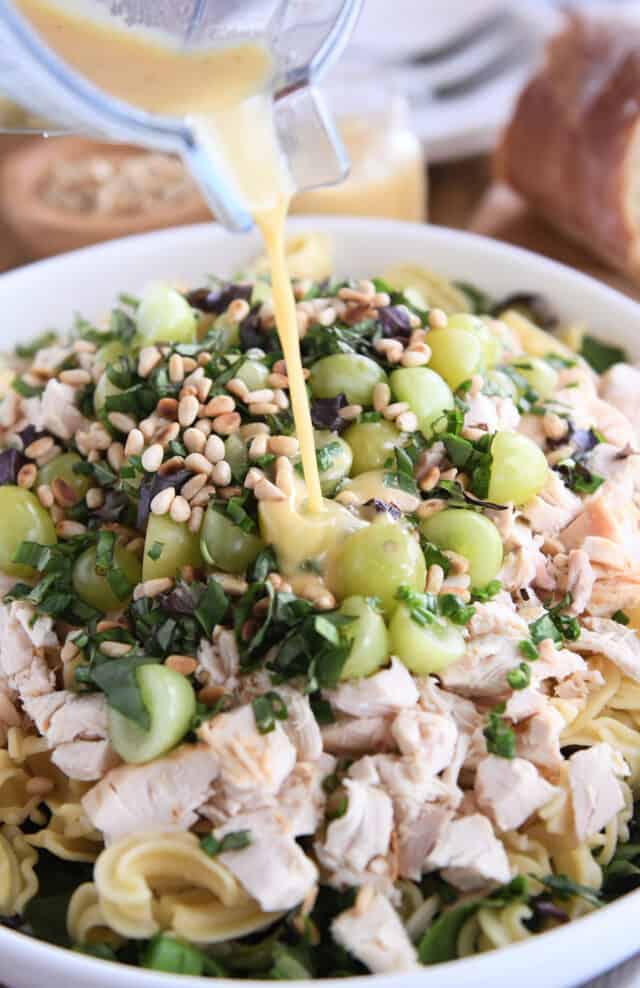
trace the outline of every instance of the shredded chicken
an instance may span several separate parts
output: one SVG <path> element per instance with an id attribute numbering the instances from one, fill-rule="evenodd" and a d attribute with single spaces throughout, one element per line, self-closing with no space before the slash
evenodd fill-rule
<path id="1" fill-rule="evenodd" d="M 450 822 L 428 857 L 429 869 L 442 868 L 443 877 L 452 884 L 463 891 L 469 891 L 493 884 L 504 884 L 510 880 L 510 868 L 506 853 L 501 841 L 497 838 L 487 817 L 477 813 L 458 818 Z"/>
<path id="2" fill-rule="evenodd" d="M 417 954 L 397 913 L 384 896 L 365 886 L 359 892 L 354 906 L 337 917 L 332 923 L 331 932 L 335 940 L 369 968 L 372 973 L 391 973 L 410 970 L 417 967 Z"/>
<path id="3" fill-rule="evenodd" d="M 493 755 L 489 755 L 481 761 L 477 768 L 474 791 L 478 808 L 490 817 L 499 830 L 504 831 L 517 829 L 537 810 L 550 801 L 558 790 L 543 778 L 532 763 L 521 758 L 503 759 Z"/>
<path id="4" fill-rule="evenodd" d="M 601 743 L 577 752 L 569 760 L 569 778 L 576 834 L 580 842 L 597 833 L 624 807 L 624 797 L 619 777 L 628 774 L 628 768 L 624 762 L 607 743 Z"/>
<path id="5" fill-rule="evenodd" d="M 612 661 L 624 674 L 632 679 L 640 681 L 640 640 L 635 630 L 608 618 L 591 617 L 585 618 L 581 634 L 577 641 L 569 643 L 569 647 L 577 652 L 601 654 Z"/>
<path id="6" fill-rule="evenodd" d="M 343 682 L 334 690 L 325 693 L 335 710 L 357 717 L 367 717 L 385 716 L 406 707 L 412 707 L 417 703 L 419 694 L 412 676 L 404 665 L 393 657 L 390 667 L 365 678 Z"/>

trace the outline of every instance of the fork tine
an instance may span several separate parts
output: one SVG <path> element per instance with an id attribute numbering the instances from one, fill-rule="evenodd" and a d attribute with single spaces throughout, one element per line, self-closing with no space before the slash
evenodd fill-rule
<path id="1" fill-rule="evenodd" d="M 494 56 L 485 63 L 454 80 L 435 85 L 427 95 L 427 98 L 441 101 L 452 100 L 465 96 L 487 83 L 494 81 L 510 69 L 523 62 L 536 49 L 530 38 L 522 38 L 518 43 L 505 49 Z"/>
<path id="2" fill-rule="evenodd" d="M 428 49 L 424 49 L 411 55 L 407 58 L 406 63 L 416 66 L 422 66 L 436 63 L 449 58 L 461 52 L 475 42 L 498 30 L 512 20 L 509 11 L 501 11 L 491 15 L 466 27 L 450 37 L 446 42 Z"/>

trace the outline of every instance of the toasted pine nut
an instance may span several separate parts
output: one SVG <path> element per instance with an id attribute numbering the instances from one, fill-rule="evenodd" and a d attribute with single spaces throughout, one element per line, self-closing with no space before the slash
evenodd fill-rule
<path id="1" fill-rule="evenodd" d="M 276 462 L 276 484 L 286 496 L 290 496 L 293 491 L 293 468 L 291 462 L 287 456 L 279 456 Z"/>
<path id="2" fill-rule="evenodd" d="M 396 427 L 401 431 L 411 433 L 417 431 L 418 427 L 418 423 L 417 416 L 412 411 L 408 411 L 400 414 L 395 420 Z"/>
<path id="3" fill-rule="evenodd" d="M 383 411 L 383 415 L 385 419 L 390 420 L 397 418 L 397 416 L 405 412 L 409 411 L 409 405 L 405 402 L 395 402 L 388 405 Z"/>
<path id="4" fill-rule="evenodd" d="M 431 500 L 422 501 L 416 510 L 417 516 L 421 519 L 427 518 L 439 511 L 445 509 L 445 504 L 444 500 L 438 499 L 429 499 Z"/>
<path id="5" fill-rule="evenodd" d="M 265 423 L 261 422 L 252 422 L 241 426 L 239 433 L 244 440 L 248 440 L 260 435 L 268 436 L 270 432 L 269 426 Z"/>
<path id="6" fill-rule="evenodd" d="M 241 417 L 236 411 L 231 413 L 219 415 L 213 421 L 213 430 L 220 435 L 229 435 L 237 431 L 241 424 Z"/>
<path id="7" fill-rule="evenodd" d="M 136 586 L 133 596 L 136 601 L 145 597 L 154 597 L 171 589 L 173 582 L 170 578 L 165 577 L 146 581 Z"/>
<path id="8" fill-rule="evenodd" d="M 75 536 L 84 534 L 87 530 L 86 526 L 78 522 L 67 520 L 61 520 L 56 525 L 56 533 L 62 538 L 71 538 Z"/>
<path id="9" fill-rule="evenodd" d="M 211 472 L 212 468 L 212 463 L 202 453 L 191 453 L 185 459 L 184 464 L 187 469 L 194 473 L 201 473 L 208 476 Z"/>
<path id="10" fill-rule="evenodd" d="M 428 364 L 430 357 L 430 352 L 426 352 L 410 349 L 406 349 L 401 358 L 401 364 L 405 367 L 416 367 Z"/>
<path id="11" fill-rule="evenodd" d="M 189 452 L 193 452 L 202 453 L 206 444 L 206 437 L 198 428 L 190 427 L 183 433 L 183 441 L 185 446 Z"/>
<path id="12" fill-rule="evenodd" d="M 189 502 L 207 483 L 207 477 L 205 473 L 196 474 L 182 486 L 181 495 Z"/>
<path id="13" fill-rule="evenodd" d="M 170 358 L 168 366 L 169 379 L 174 383 L 179 383 L 183 381 L 185 373 L 183 358 L 178 354 L 173 353 Z"/>
<path id="14" fill-rule="evenodd" d="M 49 436 L 45 436 L 33 441 L 24 451 L 26 456 L 32 459 L 36 460 L 48 453 L 54 444 L 54 440 Z"/>
<path id="15" fill-rule="evenodd" d="M 141 349 L 139 354 L 137 371 L 140 377 L 146 378 L 153 370 L 161 360 L 161 355 L 156 346 L 149 346 Z"/>
<path id="16" fill-rule="evenodd" d="M 194 395 L 188 395 L 180 399 L 178 407 L 178 421 L 183 428 L 191 426 L 198 416 L 199 410 L 199 401 Z"/>
<path id="17" fill-rule="evenodd" d="M 173 654 L 168 656 L 164 663 L 165 666 L 184 676 L 192 675 L 196 670 L 198 663 L 193 657 L 179 654 Z"/>
<path id="18" fill-rule="evenodd" d="M 224 487 L 230 484 L 232 477 L 231 467 L 225 460 L 221 460 L 214 465 L 211 475 L 212 481 L 218 486 Z"/>
<path id="19" fill-rule="evenodd" d="M 181 495 L 177 495 L 171 503 L 170 512 L 170 516 L 174 522 L 182 523 L 189 520 L 191 513 L 191 509 L 188 501 Z"/>
<path id="20" fill-rule="evenodd" d="M 37 466 L 33 463 L 27 463 L 19 470 L 17 477 L 17 482 L 19 486 L 28 489 L 32 488 L 37 478 Z"/>
<path id="21" fill-rule="evenodd" d="M 212 418 L 224 414 L 233 412 L 235 409 L 235 401 L 230 395 L 219 395 L 211 398 L 206 407 L 206 414 Z"/>
<path id="22" fill-rule="evenodd" d="M 224 441 L 217 435 L 211 435 L 207 440 L 205 445 L 204 454 L 211 463 L 215 464 L 224 459 L 225 451 Z"/>
<path id="23" fill-rule="evenodd" d="M 59 476 L 54 478 L 51 485 L 52 492 L 55 500 L 61 507 L 71 507 L 78 503 L 79 498 L 75 489 L 66 481 Z"/>
<path id="24" fill-rule="evenodd" d="M 140 429 L 134 428 L 129 434 L 124 446 L 124 452 L 127 457 L 141 454 L 144 447 L 144 437 Z"/>
<path id="25" fill-rule="evenodd" d="M 189 520 L 189 529 L 194 534 L 198 533 L 201 527 L 204 517 L 204 508 L 197 506 L 192 509 L 191 516 Z"/>
<path id="26" fill-rule="evenodd" d="M 202 418 L 197 420 L 194 426 L 197 430 L 202 432 L 206 436 L 210 435 L 212 428 L 212 424 L 210 420 L 206 418 Z"/>
<path id="27" fill-rule="evenodd" d="M 248 454 L 250 460 L 256 460 L 266 455 L 268 446 L 268 437 L 264 434 L 259 434 L 252 439 L 249 447 Z"/>
<path id="28" fill-rule="evenodd" d="M 157 415 L 164 419 L 171 420 L 176 420 L 178 415 L 178 410 L 179 404 L 176 398 L 166 396 L 160 399 L 156 407 L 156 411 Z M 139 427 L 144 431 L 142 422 Z M 150 437 L 145 433 L 146 438 Z M 155 431 L 155 423 L 154 427 L 153 431 Z"/>
<path id="29" fill-rule="evenodd" d="M 289 381 L 286 375 L 273 372 L 267 377 L 267 385 L 272 388 L 276 388 L 285 389 L 289 387 Z"/>
<path id="30" fill-rule="evenodd" d="M 247 404 L 268 403 L 273 401 L 273 390 L 269 388 L 264 388 L 248 392 L 245 400 Z"/>
<path id="31" fill-rule="evenodd" d="M 150 509 L 153 514 L 159 516 L 164 515 L 168 512 L 170 508 L 176 493 L 174 487 L 168 487 L 155 495 L 150 504 Z"/>
<path id="32" fill-rule="evenodd" d="M 162 464 L 164 453 L 163 447 L 158 443 L 154 443 L 145 450 L 141 458 L 142 465 L 147 472 L 156 472 Z"/>
<path id="33" fill-rule="evenodd" d="M 251 467 L 246 474 L 244 481 L 244 487 L 250 489 L 254 489 L 257 483 L 265 477 L 264 471 L 254 467 Z"/>
<path id="34" fill-rule="evenodd" d="M 296 437 L 283 435 L 269 437 L 268 446 L 270 452 L 278 456 L 293 457 L 297 455 L 299 451 L 299 443 Z"/>
<path id="35" fill-rule="evenodd" d="M 248 387 L 242 379 L 238 378 L 233 378 L 227 383 L 226 387 L 229 392 L 244 401 L 249 391 Z"/>
<path id="36" fill-rule="evenodd" d="M 59 380 L 63 383 L 67 384 L 75 388 L 83 387 L 92 381 L 92 375 L 87 371 L 80 368 L 75 368 L 62 371 L 59 375 Z"/>
<path id="37" fill-rule="evenodd" d="M 351 404 L 340 409 L 338 413 L 341 418 L 347 421 L 352 421 L 359 417 L 363 410 L 362 406 L 358 404 Z"/>
<path id="38" fill-rule="evenodd" d="M 227 308 L 226 314 L 233 322 L 240 323 L 249 314 L 250 308 L 249 304 L 245 299 L 237 298 L 232 301 Z"/>
<path id="39" fill-rule="evenodd" d="M 206 484 L 191 500 L 191 505 L 192 509 L 195 507 L 206 506 L 211 498 L 215 495 L 216 491 L 214 485 Z"/>
<path id="40" fill-rule="evenodd" d="M 443 568 L 439 565 L 434 563 L 429 568 L 426 584 L 426 590 L 431 593 L 439 593 L 444 579 L 444 573 Z"/>
<path id="41" fill-rule="evenodd" d="M 270 481 L 264 476 L 255 484 L 254 491 L 255 495 L 258 500 L 284 500 L 286 495 L 283 490 L 278 486 Z"/>
<path id="42" fill-rule="evenodd" d="M 119 472 L 124 462 L 124 448 L 121 442 L 112 442 L 107 449 L 107 459 L 110 465 L 115 472 Z"/>
<path id="43" fill-rule="evenodd" d="M 109 657 L 114 658 L 120 657 L 130 652 L 133 646 L 129 643 L 116 641 L 105 641 L 100 646 L 100 650 Z"/>
<path id="44" fill-rule="evenodd" d="M 374 386 L 373 393 L 373 406 L 376 412 L 382 412 L 390 404 L 391 392 L 389 386 L 383 382 L 379 382 Z"/>
<path id="45" fill-rule="evenodd" d="M 39 500 L 43 507 L 50 508 L 54 505 L 54 499 L 52 491 L 49 485 L 39 485 L 36 491 Z"/>

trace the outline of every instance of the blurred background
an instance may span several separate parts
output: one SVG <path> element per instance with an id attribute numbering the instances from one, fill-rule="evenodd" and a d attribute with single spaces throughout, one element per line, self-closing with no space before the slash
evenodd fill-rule
<path id="1" fill-rule="evenodd" d="M 593 6 L 579 0 L 561 6 L 549 0 L 393 0 L 367 0 L 349 49 L 325 86 L 352 159 L 351 177 L 344 185 L 301 195 L 294 204 L 294 211 L 380 216 L 461 227 L 524 245 L 592 273 L 634 295 L 638 292 L 625 275 L 618 274 L 547 227 L 515 193 L 493 180 L 492 153 L 523 85 L 541 63 L 546 42 L 563 24 L 562 9 Z M 0 262 L 0 270 L 86 244 L 141 231 L 207 219 L 209 212 L 178 158 L 126 146 L 97 143 L 79 136 L 27 136 L 21 131 L 35 122 L 11 103 L 0 101 Z M 621 9 L 640 20 L 640 2 L 609 0 L 607 7 Z"/>

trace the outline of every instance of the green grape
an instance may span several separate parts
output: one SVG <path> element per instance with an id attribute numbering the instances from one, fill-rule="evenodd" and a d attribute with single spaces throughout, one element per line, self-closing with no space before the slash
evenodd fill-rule
<path id="1" fill-rule="evenodd" d="M 224 571 L 237 574 L 244 572 L 266 544 L 258 535 L 244 531 L 227 516 L 223 514 L 210 504 L 206 513 L 200 535 L 200 549 L 202 556 L 207 563 Z"/>
<path id="2" fill-rule="evenodd" d="M 461 630 L 445 619 L 439 618 L 423 626 L 412 619 L 409 609 L 402 603 L 395 611 L 389 627 L 392 653 L 397 656 L 412 673 L 421 676 L 425 676 L 440 672 L 463 657 L 465 650 L 465 641 Z"/>
<path id="3" fill-rule="evenodd" d="M 493 458 L 488 496 L 490 500 L 500 503 L 512 502 L 517 505 L 522 505 L 530 500 L 545 486 L 549 473 L 546 459 L 543 452 L 532 440 L 521 434 L 506 431 L 496 433 L 491 450 Z"/>
<path id="4" fill-rule="evenodd" d="M 175 747 L 188 732 L 196 711 L 196 700 L 194 690 L 187 678 L 168 667 L 157 664 L 147 664 L 139 667 L 135 673 L 143 703 L 148 712 L 150 720 L 149 729 L 145 730 L 115 709 L 110 708 L 110 739 L 115 750 L 125 762 L 136 764 L 146 763 L 163 755 Z"/>
<path id="5" fill-rule="evenodd" d="M 258 390 L 266 387 L 266 381 L 270 374 L 269 368 L 264 364 L 255 360 L 244 360 L 235 372 L 235 376 L 243 381 L 250 390 Z"/>
<path id="6" fill-rule="evenodd" d="M 94 391 L 93 403 L 96 414 L 99 415 L 103 411 L 107 397 L 122 394 L 123 390 L 115 385 L 109 378 L 106 371 L 100 377 Z"/>
<path id="7" fill-rule="evenodd" d="M 503 558 L 503 549 L 501 537 L 495 525 L 485 516 L 473 510 L 448 508 L 435 513 L 420 523 L 420 529 L 425 538 L 443 550 L 451 550 L 465 557 L 469 563 L 469 574 L 472 587 L 482 587 L 494 579 L 502 566 Z"/>
<path id="8" fill-rule="evenodd" d="M 229 464 L 234 478 L 242 477 L 246 473 L 249 463 L 247 448 L 246 443 L 238 433 L 229 435 L 225 442 L 225 459 Z"/>
<path id="9" fill-rule="evenodd" d="M 484 368 L 491 368 L 501 361 L 503 347 L 500 338 L 492 332 L 483 319 L 466 313 L 459 313 L 449 317 L 447 328 L 472 332 L 479 338 L 482 344 L 482 361 Z"/>
<path id="10" fill-rule="evenodd" d="M 558 388 L 558 373 L 547 361 L 539 357 L 526 355 L 516 359 L 513 364 L 519 375 L 521 375 L 535 391 L 541 400 L 545 401 L 553 397 Z"/>
<path id="11" fill-rule="evenodd" d="M 131 598 L 120 599 L 111 588 L 106 576 L 96 572 L 96 547 L 90 547 L 81 554 L 74 564 L 72 578 L 74 590 L 81 599 L 90 606 L 104 613 L 123 609 Z M 139 559 L 121 546 L 116 546 L 114 553 L 115 567 L 123 572 L 133 589 L 140 581 L 142 567 Z"/>
<path id="12" fill-rule="evenodd" d="M 424 591 L 426 568 L 424 558 L 418 542 L 403 524 L 389 520 L 386 516 L 381 516 L 370 525 L 348 536 L 338 551 L 333 580 L 338 597 L 342 599 L 352 596 L 370 596 L 380 598 L 385 614 L 391 615 L 397 606 L 395 594 L 399 585 L 408 585 L 412 590 Z"/>
<path id="13" fill-rule="evenodd" d="M 44 509 L 35 495 L 26 489 L 12 485 L 0 486 L 0 517 L 4 519 L 0 534 L 0 570 L 12 576 L 29 578 L 35 575 L 34 570 L 30 567 L 13 563 L 13 558 L 22 541 L 34 542 L 43 545 L 54 545 L 57 541 L 54 524 L 48 512 Z"/>
<path id="14" fill-rule="evenodd" d="M 482 339 L 475 333 L 462 329 L 446 327 L 429 333 L 428 344 L 431 349 L 430 368 L 438 373 L 454 391 L 464 382 L 468 380 L 482 368 L 484 359 Z"/>
<path id="15" fill-rule="evenodd" d="M 347 443 L 335 433 L 325 430 L 314 432 L 314 437 L 316 448 L 319 452 L 319 472 L 322 494 L 326 497 L 332 496 L 336 491 L 338 484 L 350 473 L 352 462 L 352 454 L 351 449 Z M 320 451 L 327 450 L 324 456 Z"/>
<path id="16" fill-rule="evenodd" d="M 89 487 L 89 478 L 84 474 L 78 473 L 73 470 L 74 465 L 83 462 L 82 458 L 77 454 L 70 451 L 59 455 L 38 470 L 37 485 L 46 485 L 51 486 L 56 479 L 60 478 L 68 484 L 76 494 L 78 502 L 83 499 Z"/>
<path id="17" fill-rule="evenodd" d="M 390 422 L 382 419 L 377 422 L 360 422 L 349 427 L 343 434 L 343 438 L 350 446 L 353 456 L 351 474 L 355 476 L 369 471 L 381 469 L 387 461 L 393 454 L 395 448 L 403 445 L 407 438 Z"/>
<path id="18" fill-rule="evenodd" d="M 183 567 L 190 566 L 197 568 L 202 566 L 203 562 L 200 550 L 200 537 L 189 530 L 187 523 L 174 522 L 168 515 L 158 516 L 151 514 L 148 521 L 145 542 L 142 572 L 143 581 L 166 577 L 173 579 L 177 577 Z M 148 553 L 157 541 L 162 547 L 159 557 L 153 560 Z"/>
<path id="19" fill-rule="evenodd" d="M 119 358 L 127 353 L 127 348 L 125 344 L 119 340 L 113 340 L 108 343 L 103 345 L 96 353 L 96 360 L 102 367 L 106 367 L 111 364 Z"/>
<path id="20" fill-rule="evenodd" d="M 454 399 L 450 388 L 440 375 L 427 367 L 399 368 L 391 374 L 390 383 L 395 400 L 406 402 L 417 416 L 420 429 L 427 439 L 432 436 L 434 424 L 443 417 L 444 413 L 454 407 Z"/>
<path id="21" fill-rule="evenodd" d="M 496 394 L 502 397 L 509 397 L 516 400 L 518 394 L 518 390 L 514 382 L 510 376 L 502 371 L 496 370 L 490 370 L 484 377 L 484 381 L 483 392 L 487 394 Z"/>
<path id="22" fill-rule="evenodd" d="M 310 372 L 310 385 L 313 396 L 317 398 L 331 398 L 343 393 L 350 404 L 371 405 L 373 388 L 377 384 L 387 380 L 384 370 L 374 361 L 366 356 L 353 353 L 339 353 L 322 358 L 314 363 Z"/>
<path id="23" fill-rule="evenodd" d="M 208 332 L 215 331 L 216 335 L 216 349 L 223 350 L 238 346 L 240 341 L 240 328 L 238 322 L 231 319 L 225 312 L 216 318 Z"/>
<path id="24" fill-rule="evenodd" d="M 388 502 L 394 500 L 394 492 L 402 489 L 394 485 L 392 474 L 385 474 L 385 470 L 373 470 L 361 474 L 350 480 L 344 485 L 344 489 L 349 491 L 356 495 L 358 504 L 362 505 L 374 499 Z M 385 483 L 385 477 L 389 479 L 389 483 Z"/>
<path id="25" fill-rule="evenodd" d="M 370 675 L 386 663 L 390 652 L 387 628 L 381 615 L 365 597 L 352 596 L 344 600 L 339 610 L 340 614 L 356 619 L 342 628 L 343 635 L 352 642 L 350 653 L 340 676 L 341 680 L 354 679 Z"/>
<path id="26" fill-rule="evenodd" d="M 195 341 L 198 322 L 197 314 L 180 293 L 163 283 L 155 283 L 148 286 L 144 292 L 135 315 L 137 327 L 144 345 L 160 341 L 171 343 L 190 343 Z"/>

